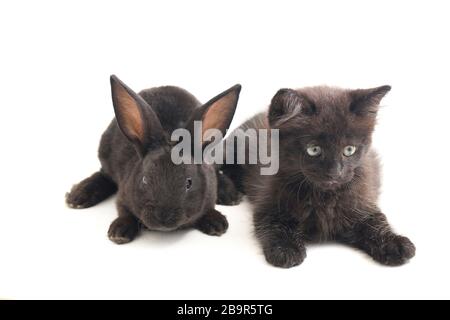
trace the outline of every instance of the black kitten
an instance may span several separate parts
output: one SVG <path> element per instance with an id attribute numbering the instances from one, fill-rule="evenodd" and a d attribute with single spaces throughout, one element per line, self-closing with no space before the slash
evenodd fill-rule
<path id="1" fill-rule="evenodd" d="M 281 89 L 273 98 L 268 113 L 257 115 L 242 125 L 240 129 L 279 129 L 279 172 L 274 175 L 260 176 L 260 165 L 225 165 L 222 170 L 233 180 L 240 191 L 247 194 L 254 207 L 254 220 L 256 235 L 262 246 L 267 261 L 276 266 L 288 268 L 300 264 L 306 256 L 305 243 L 309 241 L 320 241 L 333 240 L 351 245 L 366 252 L 376 260 L 385 265 L 401 265 L 414 256 L 416 249 L 410 240 L 393 232 L 384 215 L 376 205 L 379 191 L 379 166 L 376 154 L 371 147 L 371 138 L 380 101 L 389 90 L 389 85 L 372 89 L 348 90 L 326 87 L 314 87 L 297 90 Z"/>

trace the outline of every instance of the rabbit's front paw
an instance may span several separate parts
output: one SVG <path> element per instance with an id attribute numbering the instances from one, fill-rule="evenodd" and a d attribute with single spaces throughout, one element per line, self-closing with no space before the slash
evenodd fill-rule
<path id="1" fill-rule="evenodd" d="M 306 256 L 306 251 L 305 247 L 297 247 L 293 245 L 277 245 L 269 245 L 263 248 L 264 254 L 267 262 L 274 266 L 284 268 L 290 268 L 301 264 Z"/>
<path id="2" fill-rule="evenodd" d="M 130 217 L 119 217 L 115 220 L 114 220 L 110 226 L 108 233 L 108 238 L 113 242 L 117 244 L 124 244 L 129 242 L 133 240 L 136 236 L 139 230 L 139 226 L 137 222 L 134 218 Z"/>
<path id="3" fill-rule="evenodd" d="M 220 213 L 220 212 L 216 210 L 212 210 L 199 219 L 195 227 L 200 231 L 206 234 L 215 236 L 219 236 L 223 234 L 227 231 L 228 227 L 228 222 L 225 216 Z"/>
<path id="4" fill-rule="evenodd" d="M 73 186 L 70 192 L 66 193 L 66 201 L 67 205 L 71 208 L 78 209 L 87 208 L 92 206 L 104 200 L 113 194 L 117 191 L 117 187 L 114 182 L 102 173 L 101 172 L 97 172 L 92 175 L 79 183 Z"/>
<path id="5" fill-rule="evenodd" d="M 406 237 L 396 235 L 396 236 L 386 241 L 381 247 L 373 248 L 371 254 L 374 259 L 379 262 L 385 265 L 392 266 L 398 266 L 404 264 L 415 255 L 416 250 L 414 244 Z"/>
<path id="6" fill-rule="evenodd" d="M 242 200 L 243 194 L 238 191 L 232 180 L 221 171 L 219 170 L 217 174 L 218 180 L 217 200 L 216 203 L 220 205 L 225 205 L 229 206 L 238 205 Z"/>
<path id="7" fill-rule="evenodd" d="M 70 192 L 67 192 L 65 196 L 66 203 L 70 208 L 77 209 L 81 209 L 90 207 L 94 205 L 99 202 L 95 199 L 95 194 L 85 190 L 82 186 L 78 185 L 75 185 Z"/>
<path id="8" fill-rule="evenodd" d="M 230 206 L 238 205 L 242 200 L 243 196 L 243 194 L 236 190 L 230 190 L 220 189 L 219 191 L 218 189 L 218 194 L 216 203 L 219 205 L 223 205 Z"/>

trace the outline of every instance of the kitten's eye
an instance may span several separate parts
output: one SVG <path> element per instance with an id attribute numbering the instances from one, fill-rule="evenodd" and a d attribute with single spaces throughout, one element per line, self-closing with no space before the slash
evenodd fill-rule
<path id="1" fill-rule="evenodd" d="M 190 189 L 192 186 L 192 178 L 187 178 L 186 181 L 186 191 Z"/>
<path id="2" fill-rule="evenodd" d="M 356 151 L 356 147 L 354 146 L 346 146 L 344 149 L 343 154 L 347 157 L 349 157 L 353 155 Z"/>
<path id="3" fill-rule="evenodd" d="M 307 147 L 307 152 L 309 156 L 314 157 L 319 156 L 322 152 L 322 150 L 320 146 L 315 145 L 311 145 Z"/>
<path id="4" fill-rule="evenodd" d="M 148 182 L 145 176 L 143 176 L 142 179 L 142 183 L 144 184 L 148 184 Z"/>

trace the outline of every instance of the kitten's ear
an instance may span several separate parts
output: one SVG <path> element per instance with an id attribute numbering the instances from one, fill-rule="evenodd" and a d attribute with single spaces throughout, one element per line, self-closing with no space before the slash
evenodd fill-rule
<path id="1" fill-rule="evenodd" d="M 275 95 L 272 99 L 268 115 L 269 120 L 269 124 L 272 126 L 276 124 L 279 125 L 285 122 L 290 119 L 294 116 L 298 114 L 311 115 L 315 112 L 315 108 L 314 104 L 309 101 L 305 96 L 298 92 L 292 89 L 280 89 Z"/>
<path id="2" fill-rule="evenodd" d="M 164 132 L 160 122 L 153 110 L 145 101 L 145 100 L 133 91 L 118 78 L 114 75 L 110 76 L 112 98 L 116 119 L 119 127 L 128 140 L 132 142 L 139 154 L 144 155 L 149 150 L 159 147 L 166 142 Z"/>
<path id="3" fill-rule="evenodd" d="M 391 86 L 386 85 L 378 87 L 369 89 L 360 89 L 354 90 L 350 92 L 350 96 L 352 101 L 350 105 L 350 111 L 358 115 L 362 115 L 373 114 L 377 113 L 379 105 L 383 97 L 391 90 Z"/>

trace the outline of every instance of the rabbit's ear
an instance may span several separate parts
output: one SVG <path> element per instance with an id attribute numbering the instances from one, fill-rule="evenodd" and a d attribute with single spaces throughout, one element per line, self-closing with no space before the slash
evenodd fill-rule
<path id="1" fill-rule="evenodd" d="M 144 99 L 133 91 L 118 78 L 114 74 L 110 78 L 113 105 L 116 117 L 119 127 L 123 133 L 135 146 L 138 152 L 143 156 L 148 151 L 159 147 L 167 142 L 163 129 L 159 120 L 152 108 L 146 103 Z"/>
<path id="2" fill-rule="evenodd" d="M 187 128 L 194 137 L 194 121 L 202 121 L 201 142 L 202 148 L 212 142 L 210 137 L 207 131 L 210 129 L 219 129 L 224 137 L 232 121 L 237 105 L 241 89 L 241 85 L 237 84 L 213 98 L 195 111 L 193 116 L 189 122 Z"/>

